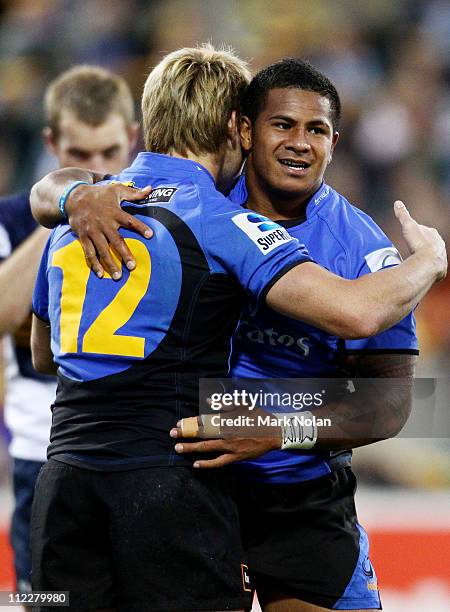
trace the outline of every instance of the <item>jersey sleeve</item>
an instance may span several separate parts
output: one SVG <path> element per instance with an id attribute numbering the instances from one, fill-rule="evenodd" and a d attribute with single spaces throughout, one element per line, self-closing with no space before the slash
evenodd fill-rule
<path id="1" fill-rule="evenodd" d="M 264 299 L 272 285 L 290 269 L 303 262 L 312 260 L 306 248 L 288 233 L 286 229 L 264 216 L 240 208 L 211 215 L 206 218 L 203 225 L 203 233 L 207 256 L 216 271 L 233 274 L 249 295 L 259 302 Z"/>
<path id="2" fill-rule="evenodd" d="M 48 240 L 43 253 L 39 267 L 34 289 L 32 303 L 32 310 L 35 315 L 42 320 L 47 321 L 50 319 L 48 310 L 49 306 L 49 299 L 48 268 L 48 262 L 49 250 L 53 233 L 52 233 Z"/>
<path id="3" fill-rule="evenodd" d="M 399 353 L 418 354 L 418 342 L 416 332 L 416 326 L 414 314 L 410 313 L 407 317 L 392 327 L 377 335 L 369 338 L 356 340 L 346 340 L 344 344 L 346 353 Z M 367 240 L 357 246 L 356 252 L 352 253 L 351 262 L 353 269 L 350 274 L 351 278 L 356 278 L 397 265 L 401 262 L 401 256 L 397 250 L 373 221 L 373 226 Z"/>

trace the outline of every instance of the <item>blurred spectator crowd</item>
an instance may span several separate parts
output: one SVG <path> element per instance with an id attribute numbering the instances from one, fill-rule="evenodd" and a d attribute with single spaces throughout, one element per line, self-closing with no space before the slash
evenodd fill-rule
<path id="1" fill-rule="evenodd" d="M 176 48 L 209 40 L 216 44 L 231 45 L 257 69 L 284 56 L 306 57 L 330 77 L 341 94 L 344 109 L 340 143 L 326 179 L 352 202 L 372 214 L 393 239 L 402 246 L 390 207 L 395 199 L 404 199 L 418 220 L 437 227 L 450 245 L 450 3 L 446 0 L 339 0 L 97 0 L 3 0 L 0 5 L 0 195 L 27 188 L 54 165 L 42 148 L 40 132 L 43 125 L 42 96 L 48 81 L 75 63 L 95 63 L 119 72 L 128 80 L 138 102 L 147 71 L 165 53 Z M 422 355 L 420 372 L 424 375 L 448 375 L 450 363 L 450 285 L 448 281 L 435 288 L 418 311 Z"/>

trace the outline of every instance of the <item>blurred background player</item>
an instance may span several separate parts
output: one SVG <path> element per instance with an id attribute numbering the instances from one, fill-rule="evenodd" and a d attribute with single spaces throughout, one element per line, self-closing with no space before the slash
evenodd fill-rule
<path id="1" fill-rule="evenodd" d="M 0 246 L 2 261 L 0 265 L 0 334 L 7 334 L 5 418 L 11 437 L 9 452 L 13 460 L 13 471 L 15 506 L 11 526 L 11 542 L 14 549 L 17 591 L 29 592 L 31 564 L 29 545 L 29 527 L 34 488 L 38 473 L 46 458 L 51 422 L 50 406 L 55 398 L 55 378 L 37 373 L 32 367 L 30 347 L 31 297 L 38 265 L 48 233 L 37 225 L 31 214 L 28 192 L 0 199 Z M 64 72 L 48 86 L 45 97 L 45 109 L 47 124 L 42 133 L 46 147 L 56 158 L 60 167 L 76 165 L 101 173 L 116 173 L 126 166 L 137 138 L 138 126 L 134 118 L 134 103 L 129 88 L 124 79 L 104 69 L 93 66 L 81 65 Z"/>

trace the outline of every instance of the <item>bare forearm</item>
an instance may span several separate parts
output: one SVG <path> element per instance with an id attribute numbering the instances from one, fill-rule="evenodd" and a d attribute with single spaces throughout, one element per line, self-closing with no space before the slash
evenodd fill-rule
<path id="1" fill-rule="evenodd" d="M 30 312 L 34 284 L 42 252 L 48 237 L 48 230 L 39 227 L 9 258 L 0 264 L 0 293 L 1 297 L 0 316 L 0 335 L 14 332 L 23 322 Z"/>
<path id="2" fill-rule="evenodd" d="M 61 220 L 61 215 L 58 205 L 60 196 L 69 185 L 75 181 L 84 181 L 90 184 L 97 182 L 103 178 L 102 176 L 90 171 L 77 168 L 64 168 L 50 173 L 33 186 L 30 196 L 31 209 L 34 217 L 40 224 L 46 227 L 51 228 L 57 225 Z"/>
<path id="3" fill-rule="evenodd" d="M 409 417 L 412 405 L 412 395 L 414 374 L 417 356 L 408 354 L 372 354 L 347 356 L 347 366 L 354 378 L 355 392 L 347 394 L 341 402 L 329 405 L 314 412 L 316 417 L 329 418 L 332 426 L 321 429 L 315 448 L 319 450 L 339 450 L 368 445 L 383 439 L 395 437 L 405 425 Z"/>
<path id="4" fill-rule="evenodd" d="M 33 366 L 35 370 L 41 374 L 52 375 L 56 375 L 58 370 L 58 365 L 54 362 L 52 357 L 46 356 L 39 356 L 38 352 L 37 352 L 33 361 Z"/>
<path id="5" fill-rule="evenodd" d="M 50 325 L 42 320 L 33 315 L 32 319 L 31 340 L 31 347 L 33 367 L 39 372 L 45 374 L 57 374 L 57 366 L 53 359 L 50 342 L 51 334 Z"/>
<path id="6" fill-rule="evenodd" d="M 318 451 L 326 451 L 350 449 L 371 444 L 384 439 L 395 437 L 401 430 L 406 423 L 411 410 L 411 388 L 404 384 L 402 390 L 398 389 L 386 392 L 384 396 L 374 397 L 369 402 L 366 394 L 335 405 L 329 405 L 325 409 L 313 412 L 317 419 L 329 419 L 331 425 L 324 427 L 319 427 L 319 434 L 314 449 Z"/>

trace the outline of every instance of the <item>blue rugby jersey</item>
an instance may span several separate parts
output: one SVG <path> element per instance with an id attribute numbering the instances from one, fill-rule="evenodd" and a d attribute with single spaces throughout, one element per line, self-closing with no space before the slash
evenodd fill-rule
<path id="1" fill-rule="evenodd" d="M 273 283 L 288 270 L 309 258 L 306 250 L 281 227 L 265 218 L 233 205 L 216 190 L 213 178 L 206 169 L 193 161 L 156 154 L 140 153 L 131 167 L 112 179 L 142 187 L 150 183 L 154 189 L 145 202 L 137 204 L 123 203 L 124 209 L 145 221 L 154 231 L 154 238 L 146 240 L 126 230 L 120 230 L 137 259 L 137 268 L 131 273 L 124 269 L 122 280 L 98 279 L 86 265 L 81 246 L 68 225 L 62 224 L 53 231 L 41 264 L 33 298 L 33 310 L 38 317 L 50 321 L 52 350 L 59 368 L 58 392 L 53 409 L 53 425 L 48 456 L 70 463 L 94 469 L 128 469 L 145 465 L 168 465 L 192 461 L 176 456 L 168 432 L 178 419 L 198 414 L 198 378 L 202 376 L 222 376 L 227 374 L 231 339 L 244 304 L 250 300 L 255 305 L 262 302 Z"/>
<path id="2" fill-rule="evenodd" d="M 345 341 L 304 323 L 290 319 L 261 304 L 256 311 L 245 310 L 233 340 L 232 376 L 246 378 L 306 378 L 339 376 L 338 359 L 339 353 L 419 353 L 413 314 L 391 328 L 376 336 L 366 339 Z M 401 258 L 391 242 L 373 220 L 326 184 L 322 185 L 307 204 L 305 219 L 279 222 L 296 238 L 305 245 L 314 261 L 341 277 L 352 279 L 399 263 Z M 254 461 L 241 463 L 238 467 L 244 477 L 275 482 L 294 482 L 315 478 L 330 472 L 329 460 L 335 453 L 318 452 L 309 454 L 284 451 L 273 451 Z M 247 199 L 245 178 L 241 177 L 230 195 L 232 202 L 243 205 Z M 350 452 L 347 457 L 341 456 L 342 461 L 350 460 Z"/>

